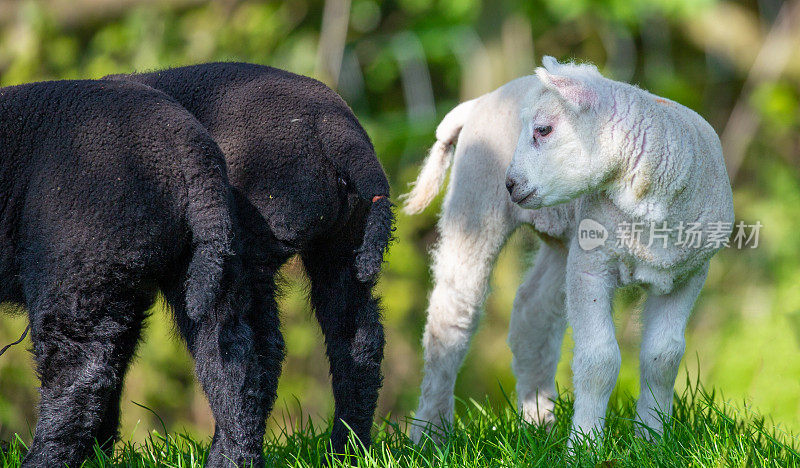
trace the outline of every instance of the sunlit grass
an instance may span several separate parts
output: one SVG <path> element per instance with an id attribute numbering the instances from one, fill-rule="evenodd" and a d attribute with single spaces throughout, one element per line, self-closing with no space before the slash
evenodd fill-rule
<path id="1" fill-rule="evenodd" d="M 349 460 L 363 467 L 462 467 L 517 466 L 646 467 L 723 467 L 767 467 L 800 466 L 797 437 L 770 429 L 761 416 L 736 409 L 722 401 L 718 395 L 697 385 L 688 385 L 689 389 L 675 399 L 674 417 L 664 436 L 649 442 L 635 436 L 633 416 L 635 405 L 633 398 L 621 397 L 612 403 L 607 420 L 607 429 L 602 439 L 596 443 L 569 450 L 566 445 L 573 402 L 566 394 L 556 405 L 558 421 L 551 430 L 521 422 L 510 403 L 497 406 L 473 401 L 459 403 L 459 415 L 440 444 L 426 443 L 420 447 L 412 444 L 399 424 L 385 420 L 377 424 L 375 443 L 366 454 L 331 460 L 325 455 L 330 427 L 318 427 L 309 419 L 299 421 L 269 435 L 265 447 L 267 466 L 294 467 L 323 466 L 350 466 Z M 142 443 L 122 443 L 111 459 L 96 448 L 93 458 L 85 463 L 86 467 L 134 466 L 200 467 L 205 459 L 208 441 L 197 441 L 180 434 L 162 435 L 155 431 Z M 22 439 L 16 438 L 7 445 L 0 457 L 3 466 L 18 467 L 26 449 Z"/>

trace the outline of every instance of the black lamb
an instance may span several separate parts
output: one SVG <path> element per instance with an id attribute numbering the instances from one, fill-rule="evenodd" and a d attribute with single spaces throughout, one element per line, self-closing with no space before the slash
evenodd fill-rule
<path id="1" fill-rule="evenodd" d="M 137 345 L 145 316 L 159 289 L 164 292 L 196 362 L 196 370 L 218 423 L 207 465 L 261 464 L 266 402 L 270 390 L 267 376 L 278 371 L 270 364 L 283 354 L 280 340 L 256 341 L 252 337 L 274 327 L 268 316 L 254 312 L 235 241 L 238 230 L 223 154 L 203 126 L 173 99 L 154 89 L 134 83 L 93 81 L 57 81 L 0 88 L 0 300 L 23 304 L 28 310 L 37 371 L 41 381 L 40 411 L 33 442 L 22 464 L 27 467 L 80 466 L 96 439 L 108 451 L 116 439 L 123 379 Z"/>
<path id="2" fill-rule="evenodd" d="M 380 367 L 383 356 L 384 338 L 378 302 L 372 293 L 394 225 L 387 179 L 368 136 L 347 104 L 333 90 L 313 79 L 266 66 L 242 63 L 210 63 L 149 73 L 106 77 L 118 80 L 134 80 L 165 92 L 186 107 L 207 128 L 226 156 L 229 177 L 243 211 L 240 219 L 247 232 L 245 267 L 259 278 L 260 297 L 278 313 L 274 300 L 276 270 L 291 256 L 299 252 L 311 283 L 310 299 L 326 341 L 335 405 L 332 447 L 338 454 L 344 450 L 350 427 L 364 445 L 369 445 L 371 427 L 382 378 Z"/>

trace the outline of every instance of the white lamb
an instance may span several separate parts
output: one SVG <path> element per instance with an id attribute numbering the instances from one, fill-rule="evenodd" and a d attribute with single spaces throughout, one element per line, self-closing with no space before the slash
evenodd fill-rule
<path id="1" fill-rule="evenodd" d="M 637 283 L 649 293 L 643 311 L 643 337 L 640 357 L 641 393 L 636 410 L 641 434 L 664 431 L 658 413 L 671 414 L 673 388 L 685 345 L 685 324 L 706 277 L 709 260 L 727 241 L 734 218 L 731 190 L 718 137 L 708 123 L 690 109 L 632 86 L 602 77 L 593 65 L 559 64 L 553 57 L 545 57 L 535 76 L 519 78 L 490 93 L 457 106 L 444 119 L 436 131 L 437 140 L 405 205 L 406 213 L 419 213 L 439 191 L 451 159 L 456 159 L 438 226 L 441 238 L 433 253 L 434 283 L 423 340 L 425 369 L 412 439 L 420 441 L 427 421 L 439 427 L 452 420 L 454 383 L 476 325 L 495 258 L 509 234 L 522 223 L 531 224 L 543 240 L 532 269 L 527 273 L 514 302 L 508 339 L 512 352 L 519 409 L 527 422 L 552 423 L 556 368 L 567 322 L 572 326 L 575 346 L 573 363 L 575 402 L 571 441 L 581 434 L 597 435 L 602 430 L 607 404 L 619 372 L 620 354 L 614 331 L 611 306 L 614 288 Z"/>

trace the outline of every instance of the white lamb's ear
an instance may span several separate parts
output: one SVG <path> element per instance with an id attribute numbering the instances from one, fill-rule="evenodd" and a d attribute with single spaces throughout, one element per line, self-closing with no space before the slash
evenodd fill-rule
<path id="1" fill-rule="evenodd" d="M 595 90 L 587 83 L 579 79 L 550 72 L 561 69 L 563 66 L 556 61 L 553 57 L 547 56 L 543 58 L 544 67 L 537 68 L 535 72 L 537 76 L 542 82 L 544 86 L 557 92 L 570 104 L 579 110 L 586 110 L 596 105 L 598 100 L 598 96 Z"/>
<path id="2" fill-rule="evenodd" d="M 548 70 L 555 72 L 555 71 L 560 65 L 556 59 L 554 57 L 550 56 L 544 56 L 542 59 L 543 66 Z"/>

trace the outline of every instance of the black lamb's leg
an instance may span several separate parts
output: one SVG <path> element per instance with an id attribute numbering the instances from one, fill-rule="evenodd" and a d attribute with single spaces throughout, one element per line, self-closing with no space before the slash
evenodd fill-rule
<path id="1" fill-rule="evenodd" d="M 120 402 L 123 387 L 121 384 L 110 398 L 109 404 L 104 415 L 101 420 L 101 423 L 96 433 L 95 438 L 101 449 L 110 457 L 113 453 L 114 445 L 119 438 Z"/>
<path id="2" fill-rule="evenodd" d="M 331 439 L 334 453 L 343 454 L 351 428 L 364 447 L 369 447 L 371 440 L 371 428 L 382 381 L 381 364 L 383 358 L 384 334 L 378 302 L 371 294 L 372 284 L 358 282 L 355 276 L 353 249 L 329 246 L 304 253 L 303 258 L 306 269 L 311 281 L 311 301 L 325 338 L 330 367 L 335 405 L 334 423 Z"/>
<path id="3" fill-rule="evenodd" d="M 246 322 L 252 329 L 254 340 L 253 344 L 259 361 L 259 365 L 264 374 L 261 383 L 264 394 L 264 407 L 265 419 L 270 416 L 277 394 L 278 381 L 282 371 L 282 366 L 285 355 L 285 345 L 280 326 L 280 315 L 276 299 L 277 291 L 276 280 L 277 270 L 286 258 L 286 252 L 279 252 L 276 247 L 277 241 L 269 230 L 267 224 L 252 204 L 240 194 L 235 192 L 237 213 L 242 228 L 240 234 L 242 239 L 240 243 L 243 277 L 243 284 L 249 287 L 251 305 L 244 313 Z"/>
<path id="4" fill-rule="evenodd" d="M 119 399 L 125 373 L 137 345 L 149 297 L 145 294 L 113 294 L 114 285 L 97 285 L 84 288 L 70 287 L 36 294 L 29 302 L 37 370 L 41 380 L 41 396 L 39 418 L 30 450 L 22 462 L 23 467 L 79 466 L 90 453 L 96 438 L 103 438 L 107 450 L 112 450 L 117 434 Z M 51 284 L 70 284 L 56 281 Z"/>
<path id="5" fill-rule="evenodd" d="M 204 390 L 215 418 L 215 433 L 206 463 L 207 467 L 263 466 L 262 446 L 267 418 L 274 402 L 284 353 L 284 343 L 279 328 L 277 308 L 270 287 L 271 282 L 256 276 L 251 269 L 251 273 L 239 279 L 234 290 L 251 287 L 245 295 L 253 298 L 244 300 L 236 294 L 228 293 L 224 303 L 219 306 L 228 310 L 212 316 L 206 316 L 197 322 L 190 320 L 179 305 L 182 301 L 172 292 L 166 295 L 175 308 L 179 328 L 195 361 L 196 374 Z"/>

